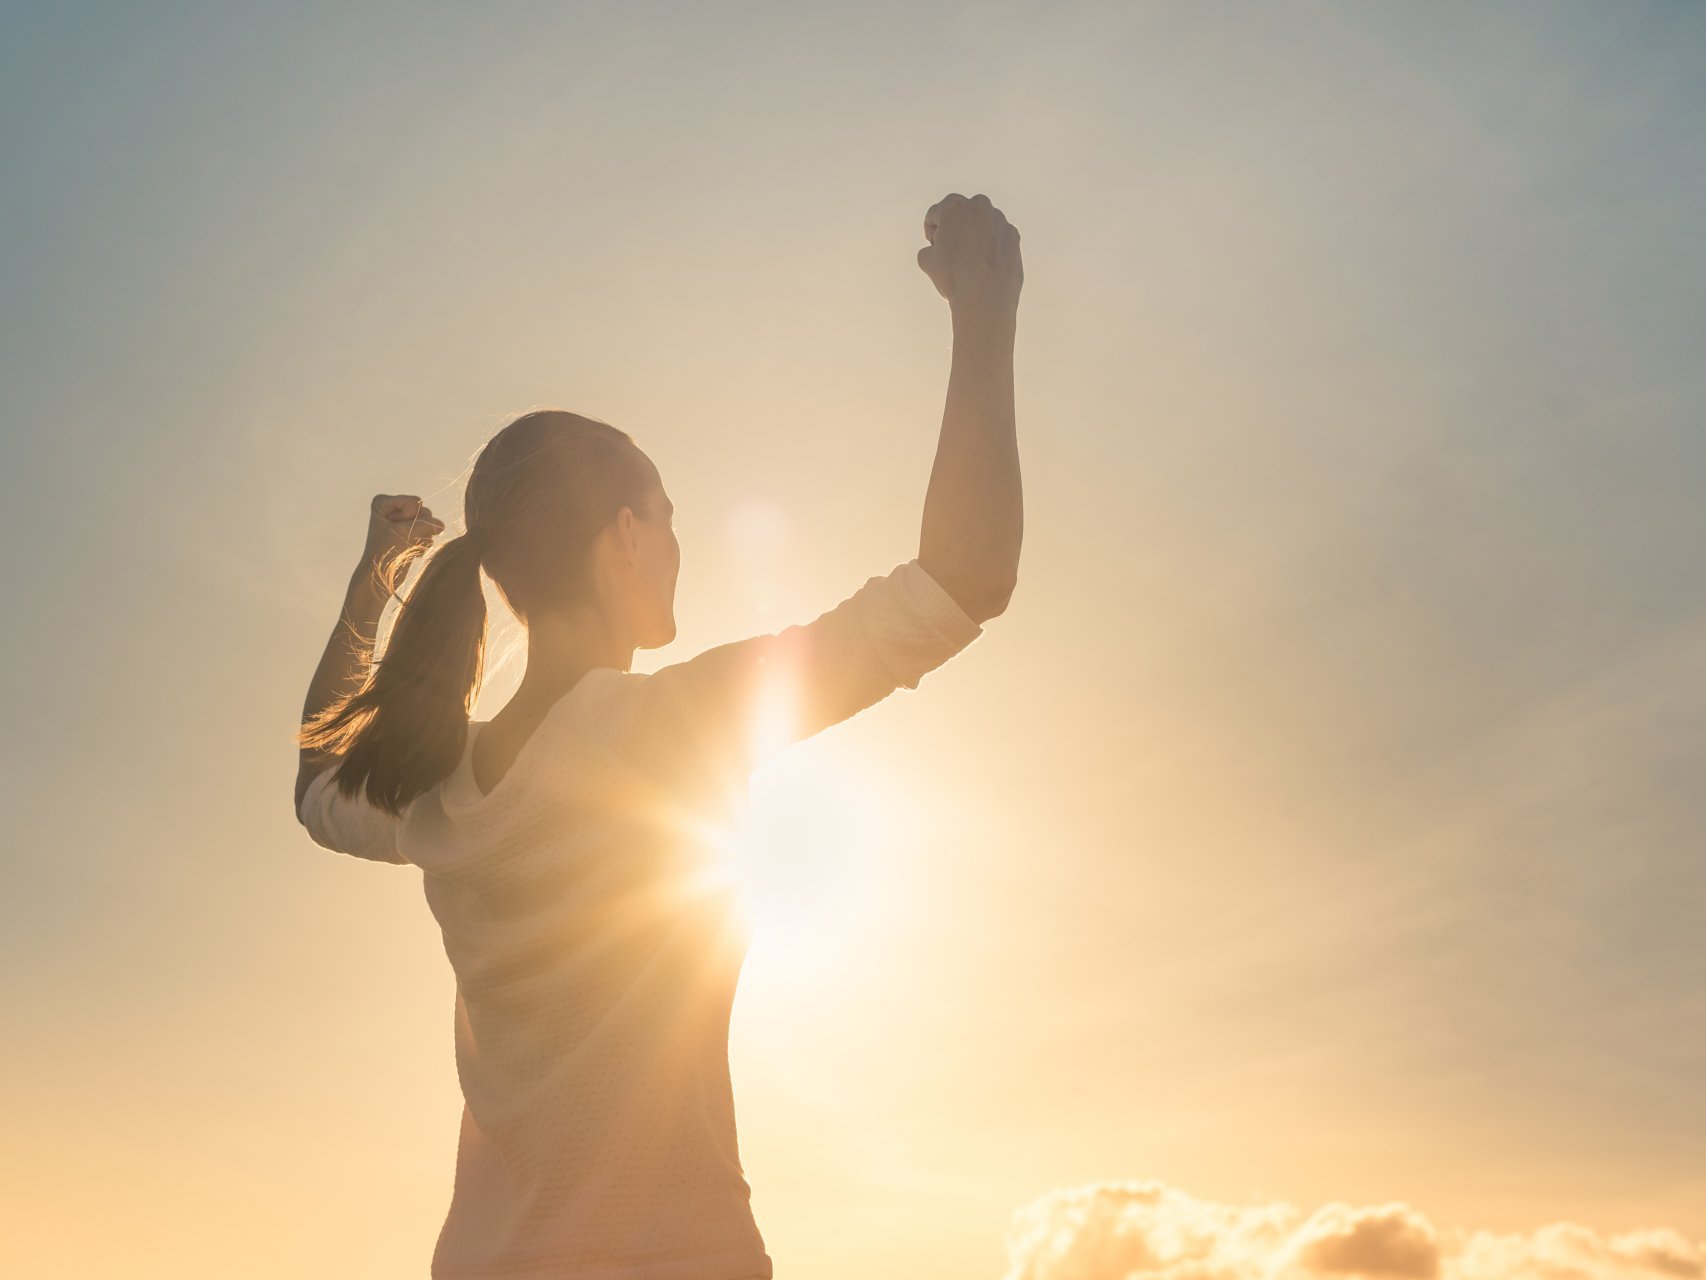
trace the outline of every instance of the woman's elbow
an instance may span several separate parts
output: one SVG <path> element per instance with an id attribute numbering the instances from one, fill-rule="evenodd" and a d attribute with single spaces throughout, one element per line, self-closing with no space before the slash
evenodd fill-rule
<path id="1" fill-rule="evenodd" d="M 299 757 L 299 769 L 294 788 L 293 809 L 299 822 L 306 824 L 302 815 L 302 810 L 304 799 L 314 779 L 334 762 L 331 758 L 314 753 L 302 752 Z"/>
<path id="2" fill-rule="evenodd" d="M 980 625 L 1006 610 L 1016 585 L 1017 565 L 1008 560 L 1004 565 L 1000 558 L 984 556 L 970 562 L 952 558 L 940 559 L 927 551 L 920 554 L 919 563 L 968 617 Z"/>
<path id="3" fill-rule="evenodd" d="M 998 577 L 970 589 L 969 599 L 963 606 L 968 615 L 981 625 L 990 619 L 1001 615 L 1006 611 L 1016 586 L 1016 573 Z"/>

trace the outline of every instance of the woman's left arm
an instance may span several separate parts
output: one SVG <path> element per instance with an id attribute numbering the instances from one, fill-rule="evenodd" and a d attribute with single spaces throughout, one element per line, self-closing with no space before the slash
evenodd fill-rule
<path id="1" fill-rule="evenodd" d="M 407 560 L 420 552 L 445 527 L 416 496 L 379 494 L 372 498 L 366 544 L 360 561 L 350 577 L 339 619 L 330 635 L 307 692 L 302 718 L 304 724 L 361 683 L 376 637 L 378 624 L 390 595 L 385 579 L 399 580 Z M 336 762 L 337 756 L 309 749 L 300 750 L 293 809 L 299 811 L 312 778 Z"/>

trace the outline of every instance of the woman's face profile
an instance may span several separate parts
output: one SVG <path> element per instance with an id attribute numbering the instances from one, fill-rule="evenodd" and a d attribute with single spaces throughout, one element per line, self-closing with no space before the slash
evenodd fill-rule
<path id="1" fill-rule="evenodd" d="M 674 640 L 676 633 L 673 605 L 680 563 L 680 549 L 672 524 L 674 505 L 660 484 L 649 493 L 645 511 L 636 511 L 632 528 L 634 543 L 634 587 L 632 624 L 636 647 L 643 649 L 660 648 Z"/>

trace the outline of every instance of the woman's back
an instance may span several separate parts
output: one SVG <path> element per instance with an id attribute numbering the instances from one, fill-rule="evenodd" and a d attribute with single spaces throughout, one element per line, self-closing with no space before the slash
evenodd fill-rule
<path id="1" fill-rule="evenodd" d="M 589 674 L 537 729 L 491 795 L 480 796 L 468 759 L 444 785 L 412 806 L 400 833 L 400 848 L 423 865 L 425 890 L 456 977 L 456 1057 L 466 1105 L 455 1189 L 435 1261 L 435 1275 L 521 1264 L 581 1269 L 683 1253 L 697 1265 L 758 1272 L 765 1260 L 734 1138 L 733 1103 L 726 1068 L 728 1019 L 745 947 L 730 886 L 700 875 L 713 851 L 681 820 L 689 805 L 670 801 L 643 768 L 616 753 L 607 731 L 627 676 L 603 668 Z"/>

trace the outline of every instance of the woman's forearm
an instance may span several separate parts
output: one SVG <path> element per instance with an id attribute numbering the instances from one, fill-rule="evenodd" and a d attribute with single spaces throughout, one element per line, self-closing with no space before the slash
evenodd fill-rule
<path id="1" fill-rule="evenodd" d="M 305 722 L 325 710 L 339 697 L 357 685 L 363 675 L 366 656 L 371 652 L 388 594 L 370 564 L 362 564 L 350 576 L 339 618 L 329 637 L 309 687 L 301 718 Z M 333 756 L 303 748 L 300 752 L 295 804 L 299 805 L 312 776 L 331 763 Z"/>
<path id="2" fill-rule="evenodd" d="M 1023 528 L 1022 488 L 1017 447 L 1014 396 L 1015 311 L 1006 307 L 967 306 L 954 308 L 952 361 L 940 437 L 926 496 L 918 557 L 922 566 L 979 622 L 1000 613 L 1006 606 L 1016 578 Z"/>
<path id="3" fill-rule="evenodd" d="M 380 618 L 391 594 L 385 580 L 399 581 L 407 560 L 424 549 L 445 526 L 416 495 L 376 494 L 370 502 L 366 542 L 357 567 L 351 574 L 338 622 L 332 631 L 310 684 L 303 711 L 304 723 L 326 709 L 338 698 L 358 686 L 365 673 L 365 662 L 373 647 Z M 312 778 L 337 757 L 302 748 L 294 799 L 298 810 Z"/>

